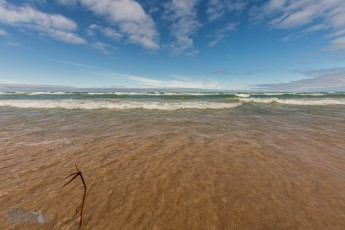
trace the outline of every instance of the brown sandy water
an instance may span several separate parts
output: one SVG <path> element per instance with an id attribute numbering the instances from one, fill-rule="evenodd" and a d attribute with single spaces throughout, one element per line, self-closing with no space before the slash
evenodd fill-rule
<path id="1" fill-rule="evenodd" d="M 148 111 L 142 110 L 117 111 L 113 110 L 94 110 L 24 109 L 0 108 L 0 229 L 78 229 L 79 214 L 74 215 L 83 195 L 83 187 L 79 178 L 63 188 L 64 178 L 75 171 L 75 163 L 82 172 L 88 187 L 83 217 L 82 229 L 345 229 L 345 109 L 340 107 L 299 107 L 272 105 L 255 105 L 247 104 L 233 109 L 211 110 Z M 8 222 L 8 211 L 10 207 L 38 210 L 51 218 L 45 224 Z"/>

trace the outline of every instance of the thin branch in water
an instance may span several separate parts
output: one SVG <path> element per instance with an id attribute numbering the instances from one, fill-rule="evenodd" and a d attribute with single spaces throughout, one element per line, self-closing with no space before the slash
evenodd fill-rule
<path id="1" fill-rule="evenodd" d="M 84 193 L 82 202 L 81 206 L 77 207 L 75 216 L 76 215 L 80 208 L 80 217 L 79 228 L 81 227 L 82 223 L 82 219 L 84 203 L 85 202 L 86 194 L 87 189 L 86 184 L 81 171 L 79 171 L 79 170 L 76 165 L 75 165 L 77 172 L 71 174 L 67 177 L 65 179 L 72 177 L 65 185 L 62 186 L 64 187 L 73 181 L 73 180 L 79 176 L 80 176 L 81 179 L 84 187 Z"/>

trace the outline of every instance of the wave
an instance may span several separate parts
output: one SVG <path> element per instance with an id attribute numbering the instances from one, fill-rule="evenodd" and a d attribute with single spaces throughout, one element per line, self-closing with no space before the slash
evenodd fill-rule
<path id="1" fill-rule="evenodd" d="M 213 92 L 200 93 L 196 92 L 195 93 L 189 92 L 0 92 L 0 94 L 12 94 L 17 95 L 15 94 L 24 95 L 49 95 L 70 94 L 75 94 L 96 95 L 142 95 L 163 96 L 173 96 L 178 95 L 176 96 L 183 95 L 199 96 L 218 95 L 234 95 L 234 93 Z"/>
<path id="2" fill-rule="evenodd" d="M 308 96 L 323 96 L 327 94 L 322 93 L 297 93 L 294 95 Z"/>
<path id="3" fill-rule="evenodd" d="M 71 94 L 92 95 L 120 95 L 118 96 L 127 95 L 132 95 L 163 96 L 185 96 L 183 95 L 190 96 L 205 96 L 226 95 L 233 95 L 239 97 L 248 97 L 251 95 L 249 94 L 241 93 L 235 94 L 237 93 L 221 92 L 0 92 L 0 94 L 4 94 L 23 95 L 58 95 Z"/>
<path id="4" fill-rule="evenodd" d="M 288 99 L 268 98 L 243 98 L 239 100 L 241 101 L 239 102 L 250 103 L 262 103 L 266 104 L 275 103 L 290 105 L 339 105 L 345 105 L 345 99 Z"/>
<path id="5" fill-rule="evenodd" d="M 56 95 L 71 94 L 75 94 L 72 92 L 0 92 L 0 94 L 13 95 Z"/>
<path id="6" fill-rule="evenodd" d="M 206 101 L 180 102 L 137 101 L 110 101 L 88 100 L 0 100 L 0 107 L 30 108 L 49 109 L 68 109 L 66 110 L 79 109 L 91 110 L 104 109 L 124 110 L 133 109 L 156 110 L 167 110 L 194 109 L 200 110 L 205 109 L 227 109 L 236 107 L 242 104 L 240 103 L 232 103 L 210 102 Z"/>
<path id="7" fill-rule="evenodd" d="M 257 95 L 274 96 L 280 96 L 289 95 L 306 96 L 323 96 L 327 94 L 323 93 L 303 93 L 287 92 L 265 92 L 263 93 L 253 93 L 253 95 Z"/>

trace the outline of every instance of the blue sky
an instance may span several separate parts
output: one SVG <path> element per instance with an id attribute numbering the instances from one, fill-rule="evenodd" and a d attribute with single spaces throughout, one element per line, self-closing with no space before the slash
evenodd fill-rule
<path id="1" fill-rule="evenodd" d="M 242 90 L 249 90 L 261 87 L 268 90 L 300 90 L 345 89 L 345 0 L 339 0 L 169 0 L 165 1 L 151 0 L 42 0 L 12 1 L 0 0 L 0 84 L 21 84 L 60 85 L 80 87 L 173 87 Z"/>

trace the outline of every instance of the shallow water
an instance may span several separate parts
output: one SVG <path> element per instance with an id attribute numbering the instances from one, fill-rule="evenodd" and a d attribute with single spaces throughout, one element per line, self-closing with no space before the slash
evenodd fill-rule
<path id="1" fill-rule="evenodd" d="M 280 229 L 345 229 L 345 107 L 341 105 L 286 105 L 278 103 L 245 103 L 232 108 L 210 109 L 150 110 L 146 109 L 73 109 L 0 107 L 0 218 L 0 229 L 78 229 L 79 215 L 73 216 L 83 196 L 83 186 L 79 179 L 62 188 L 65 182 L 64 178 L 75 171 L 75 163 L 83 173 L 88 188 L 83 217 L 83 228 L 88 229 Z M 49 221 L 41 224 L 8 222 L 8 211 L 10 207 L 38 210 L 51 217 Z"/>

